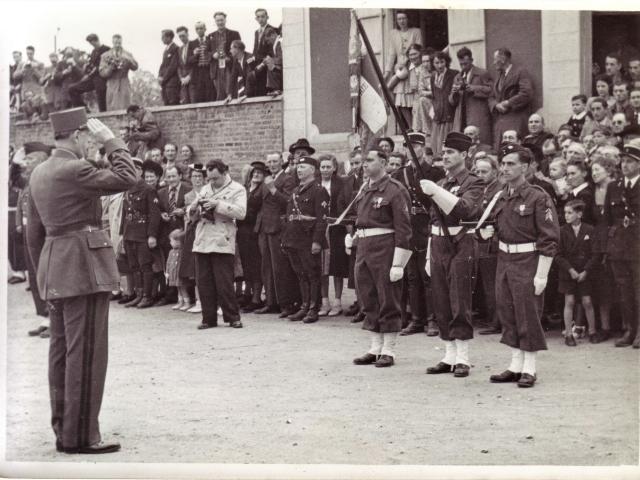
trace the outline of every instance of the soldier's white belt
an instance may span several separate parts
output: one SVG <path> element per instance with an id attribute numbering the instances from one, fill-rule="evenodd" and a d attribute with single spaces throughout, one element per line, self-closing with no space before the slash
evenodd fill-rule
<path id="1" fill-rule="evenodd" d="M 445 232 L 441 227 L 432 225 L 431 230 L 431 234 L 437 236 L 446 236 Z M 464 227 L 460 226 L 451 226 L 447 228 L 450 235 L 456 235 L 460 233 Z M 468 230 L 464 233 L 473 233 L 473 230 Z"/>
<path id="2" fill-rule="evenodd" d="M 509 244 L 499 241 L 499 248 L 502 252 L 509 253 L 525 253 L 532 252 L 536 251 L 536 245 L 534 242 L 528 243 L 513 244 Z"/>
<path id="3" fill-rule="evenodd" d="M 362 238 L 381 235 L 394 233 L 394 229 L 387 228 L 383 228 L 379 227 L 380 228 L 365 228 L 356 230 L 356 237 Z"/>

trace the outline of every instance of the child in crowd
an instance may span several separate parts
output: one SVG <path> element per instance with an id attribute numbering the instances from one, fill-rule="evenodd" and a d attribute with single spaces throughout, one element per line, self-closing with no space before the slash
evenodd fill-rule
<path id="1" fill-rule="evenodd" d="M 570 126 L 571 136 L 575 138 L 579 138 L 586 120 L 587 114 L 587 96 L 583 94 L 572 96 L 571 100 L 571 104 L 573 115 L 568 119 L 567 125 Z"/>
<path id="2" fill-rule="evenodd" d="M 179 276 L 179 271 L 180 261 L 182 254 L 182 248 L 183 240 L 185 235 L 183 231 L 176 229 L 171 232 L 169 236 L 171 248 L 167 260 L 166 267 L 167 285 L 178 288 L 178 303 L 172 307 L 175 310 L 183 310 L 187 307 L 191 307 L 192 303 L 189 295 L 187 286 L 183 279 Z"/>
<path id="3" fill-rule="evenodd" d="M 564 206 L 564 216 L 567 223 L 561 227 L 560 240 L 558 254 L 555 259 L 559 267 L 559 292 L 565 295 L 564 316 L 564 329 L 565 344 L 572 347 L 577 345 L 572 329 L 576 297 L 580 297 L 587 321 L 590 343 L 598 343 L 598 338 L 596 332 L 595 315 L 591 297 L 592 284 L 589 272 L 595 264 L 595 256 L 592 251 L 593 226 L 582 222 L 582 218 L 585 208 L 585 203 L 580 200 L 571 200 Z"/>

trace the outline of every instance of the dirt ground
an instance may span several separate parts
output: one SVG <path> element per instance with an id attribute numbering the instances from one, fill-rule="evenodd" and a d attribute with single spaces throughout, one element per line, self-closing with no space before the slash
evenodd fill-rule
<path id="1" fill-rule="evenodd" d="M 442 357 L 440 340 L 421 335 L 399 338 L 397 365 L 386 369 L 352 365 L 352 358 L 367 351 L 368 335 L 344 316 L 308 325 L 278 319 L 274 316 L 243 315 L 244 329 L 218 328 L 198 332 L 199 315 L 172 312 L 168 307 L 132 311 L 112 304 L 110 327 L 110 357 L 101 420 L 102 437 L 122 442 L 121 453 L 91 457 L 56 454 L 50 423 L 47 381 L 48 341 L 25 334 L 38 323 L 24 284 L 8 286 L 8 360 L 6 461 L 122 462 L 291 463 L 455 465 L 636 465 L 638 461 L 638 350 L 614 348 L 612 341 L 594 346 L 582 340 L 578 348 L 565 347 L 558 332 L 549 333 L 549 351 L 539 354 L 537 385 L 531 389 L 519 389 L 513 384 L 489 384 L 488 375 L 502 371 L 508 365 L 509 353 L 496 336 L 476 336 L 469 351 L 473 365 L 470 377 L 461 380 L 449 375 L 427 376 L 424 369 Z"/>

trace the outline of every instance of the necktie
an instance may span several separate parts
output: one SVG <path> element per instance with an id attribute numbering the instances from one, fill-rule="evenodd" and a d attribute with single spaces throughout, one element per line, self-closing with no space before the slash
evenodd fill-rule
<path id="1" fill-rule="evenodd" d="M 173 211 L 176 207 L 176 189 L 175 187 L 171 187 L 169 191 L 169 213 L 173 212 Z"/>
<path id="2" fill-rule="evenodd" d="M 505 76 L 505 71 L 501 69 L 500 74 L 498 81 L 497 88 L 499 92 L 502 92 Z"/>

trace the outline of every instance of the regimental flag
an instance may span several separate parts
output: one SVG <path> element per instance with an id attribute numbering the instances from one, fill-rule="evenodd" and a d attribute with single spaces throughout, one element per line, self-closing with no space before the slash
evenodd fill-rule
<path id="1" fill-rule="evenodd" d="M 374 69 L 368 54 L 362 43 L 357 27 L 355 10 L 352 9 L 349 46 L 349 74 L 350 94 L 352 110 L 352 132 L 360 134 L 360 144 L 363 151 L 367 151 L 381 133 L 387 122 L 387 111 L 382 97 L 379 90 L 373 85 L 378 85 Z"/>

